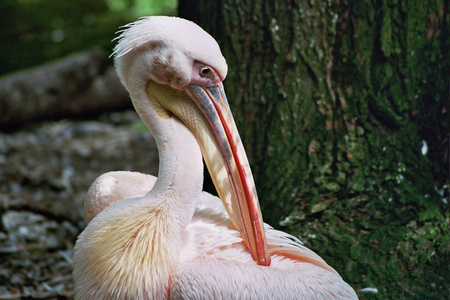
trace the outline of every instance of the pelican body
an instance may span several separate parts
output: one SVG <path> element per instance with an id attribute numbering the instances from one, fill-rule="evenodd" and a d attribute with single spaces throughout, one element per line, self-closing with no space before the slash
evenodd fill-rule
<path id="1" fill-rule="evenodd" d="M 116 69 L 121 80 L 127 89 L 137 112 L 156 140 L 160 158 L 158 177 L 133 172 L 110 172 L 99 177 L 89 189 L 84 206 L 84 215 L 87 225 L 77 240 L 74 251 L 73 272 L 75 284 L 75 299 L 357 299 L 355 292 L 322 258 L 302 245 L 296 238 L 275 229 L 263 223 L 256 191 L 249 164 L 229 107 L 222 82 L 227 75 L 227 64 L 216 41 L 196 24 L 180 18 L 155 16 L 142 19 L 129 25 L 122 33 L 114 52 Z M 220 199 L 202 191 L 203 185 L 203 158 L 218 192 Z"/>

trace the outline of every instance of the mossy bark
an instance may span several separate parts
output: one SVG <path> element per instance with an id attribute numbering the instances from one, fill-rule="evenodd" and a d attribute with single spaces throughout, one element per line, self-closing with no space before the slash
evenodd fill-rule
<path id="1" fill-rule="evenodd" d="M 378 294 L 359 294 L 366 298 L 447 298 L 450 291 L 448 283 L 450 244 L 447 206 L 448 188 L 449 76 L 449 4 L 443 0 L 425 1 L 278 1 L 249 0 L 191 1 L 180 0 L 179 14 L 198 23 L 217 39 L 228 62 L 230 71 L 225 82 L 225 88 L 253 170 L 265 221 L 301 236 L 307 245 L 324 257 L 354 288 L 377 287 Z"/>

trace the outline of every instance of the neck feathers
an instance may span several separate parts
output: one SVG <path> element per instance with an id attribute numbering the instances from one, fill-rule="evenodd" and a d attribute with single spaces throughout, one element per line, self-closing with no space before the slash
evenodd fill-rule
<path id="1" fill-rule="evenodd" d="M 154 299 L 167 298 L 170 277 L 177 263 L 177 257 L 178 239 L 173 235 L 178 235 L 178 229 L 170 224 L 177 224 L 176 220 L 171 221 L 167 207 L 161 206 L 144 208 L 140 207 L 136 210 L 131 209 L 134 203 L 129 203 L 125 206 L 123 202 L 139 202 L 134 199 L 119 202 L 104 211 L 94 218 L 86 229 L 80 236 L 75 249 L 74 265 L 79 267 L 74 270 L 76 297 L 78 299 Z M 117 209 L 121 211 L 121 214 L 113 214 Z"/>

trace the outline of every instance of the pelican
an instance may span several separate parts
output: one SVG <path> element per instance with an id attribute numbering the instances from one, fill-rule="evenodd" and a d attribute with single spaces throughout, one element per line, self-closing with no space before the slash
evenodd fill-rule
<path id="1" fill-rule="evenodd" d="M 136 111 L 156 140 L 160 161 L 158 177 L 133 172 L 113 172 L 102 175 L 92 185 L 85 200 L 84 215 L 87 225 L 78 238 L 74 250 L 73 271 L 75 286 L 75 299 L 357 299 L 355 292 L 323 259 L 300 243 L 297 238 L 276 230 L 263 223 L 255 187 L 248 161 L 227 102 L 222 82 L 227 75 L 227 64 L 216 41 L 195 23 L 176 17 L 152 16 L 135 21 L 124 30 L 114 51 L 115 63 L 119 77 L 129 93 Z M 203 191 L 203 158 L 211 175 L 220 199 Z"/>

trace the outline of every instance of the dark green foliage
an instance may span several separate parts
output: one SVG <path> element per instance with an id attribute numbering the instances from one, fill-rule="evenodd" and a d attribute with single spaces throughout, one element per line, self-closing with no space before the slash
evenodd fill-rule
<path id="1" fill-rule="evenodd" d="M 449 9 L 446 1 L 332 1 L 322 2 L 300 1 L 239 1 L 225 0 L 218 2 L 197 0 L 196 9 L 185 10 L 180 2 L 180 14 L 197 22 L 219 40 L 230 69 L 225 85 L 230 104 L 252 165 L 265 220 L 270 223 L 283 225 L 287 231 L 301 234 L 311 248 L 319 253 L 356 288 L 377 287 L 379 294 L 360 294 L 366 298 L 441 299 L 449 296 L 449 279 L 450 239 L 447 208 L 442 198 L 448 199 L 448 133 L 450 129 L 449 110 Z M 425 142 L 429 151 L 422 155 L 421 148 Z"/>
<path id="2" fill-rule="evenodd" d="M 95 46 L 105 46 L 110 43 L 110 36 L 123 20 L 104 20 L 100 18 L 106 10 L 105 3 L 98 1 L 52 1 L 48 0 L 23 2 L 10 0 L 0 2 L 0 23 L 2 30 L 0 34 L 1 44 L 0 48 L 1 74 L 33 66 L 68 54 L 74 51 L 80 51 Z M 104 31 L 110 31 L 106 35 Z"/>
<path id="3" fill-rule="evenodd" d="M 35 0 L 29 1 L 7 0 L 0 0 L 0 75 L 41 64 L 48 61 L 53 60 L 77 51 L 81 51 L 95 47 L 99 47 L 111 54 L 113 46 L 112 40 L 119 27 L 135 20 L 139 17 L 152 13 L 174 14 L 175 0 L 161 2 L 148 0 L 78 0 L 74 1 L 56 0 Z"/>

